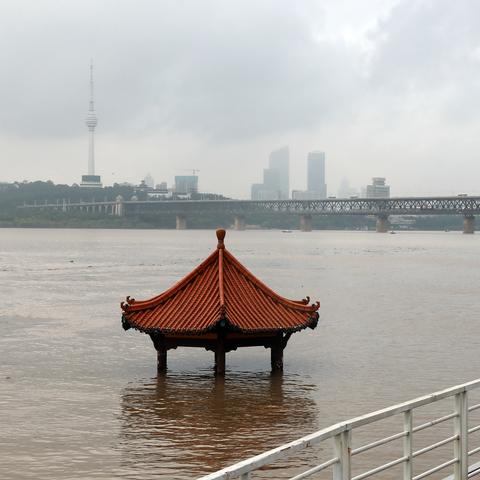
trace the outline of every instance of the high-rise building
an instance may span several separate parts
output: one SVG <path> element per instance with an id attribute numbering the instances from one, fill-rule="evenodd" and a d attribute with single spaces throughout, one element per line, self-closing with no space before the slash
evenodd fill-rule
<path id="1" fill-rule="evenodd" d="M 313 151 L 308 153 L 307 160 L 307 190 L 314 199 L 319 199 L 326 198 L 327 194 L 327 186 L 325 182 L 325 153 L 320 151 Z"/>
<path id="2" fill-rule="evenodd" d="M 251 191 L 251 196 L 252 200 L 268 200 L 289 199 L 289 148 L 286 146 L 272 152 L 269 157 L 269 168 L 263 170 L 263 183 L 252 184 Z"/>
<path id="3" fill-rule="evenodd" d="M 154 179 L 150 173 L 146 173 L 148 174 L 144 177 L 144 181 L 145 183 L 148 187 L 153 189 L 155 185 Z"/>
<path id="4" fill-rule="evenodd" d="M 93 70 L 93 64 L 91 61 L 90 68 L 90 95 L 89 108 L 86 120 L 86 124 L 89 132 L 89 143 L 88 166 L 88 175 L 82 175 L 82 180 L 80 185 L 83 187 L 102 187 L 101 179 L 100 176 L 95 174 L 95 163 L 94 140 L 95 127 L 97 126 L 98 121 L 94 105 L 94 93 Z"/>
<path id="5" fill-rule="evenodd" d="M 280 177 L 280 171 L 269 168 L 268 169 L 264 169 L 263 174 L 263 185 L 265 189 L 270 191 L 274 193 L 276 197 L 281 198 Z"/>
<path id="6" fill-rule="evenodd" d="M 269 170 L 271 171 L 271 175 L 276 177 L 276 186 L 279 192 L 280 199 L 289 199 L 289 146 L 285 146 L 281 148 L 271 152 L 269 158 Z"/>
<path id="7" fill-rule="evenodd" d="M 338 189 L 337 196 L 339 198 L 345 198 L 363 196 L 360 191 L 356 188 L 351 186 L 347 178 L 345 176 L 342 180 Z"/>
<path id="8" fill-rule="evenodd" d="M 198 175 L 183 175 L 181 176 L 175 176 L 175 186 L 174 188 L 175 194 L 184 195 L 189 195 L 193 193 L 198 193 Z"/>
<path id="9" fill-rule="evenodd" d="M 292 191 L 292 199 L 299 200 L 317 200 L 326 198 L 327 194 L 327 186 L 325 183 L 325 153 L 320 151 L 314 151 L 308 153 L 307 160 L 307 190 L 296 190 Z"/>
<path id="10" fill-rule="evenodd" d="M 366 190 L 366 198 L 390 198 L 390 186 L 386 185 L 386 179 L 383 177 L 372 177 L 372 185 L 367 185 Z"/>
<path id="11" fill-rule="evenodd" d="M 251 199 L 254 200 L 266 200 L 279 199 L 275 196 L 275 192 L 270 191 L 266 189 L 263 183 L 256 183 L 251 185 Z"/>

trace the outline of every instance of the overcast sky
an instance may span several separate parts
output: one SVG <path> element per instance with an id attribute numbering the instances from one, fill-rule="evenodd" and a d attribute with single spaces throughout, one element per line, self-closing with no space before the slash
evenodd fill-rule
<path id="1" fill-rule="evenodd" d="M 334 196 L 344 177 L 356 188 L 367 184 L 372 176 L 386 176 L 394 195 L 480 193 L 480 2 L 476 0 L 170 0 L 2 0 L 0 7 L 0 181 L 43 179 L 72 184 L 87 172 L 88 139 L 85 121 L 88 105 L 89 58 L 94 60 L 98 126 L 96 130 L 96 166 L 105 184 L 126 181 L 138 183 L 148 172 L 158 181 L 172 182 L 174 175 L 188 174 L 188 169 L 199 169 L 200 189 L 245 198 L 249 196 L 251 182 L 260 182 L 271 150 L 289 144 L 291 155 L 291 188 L 306 189 L 306 154 L 313 149 L 326 151 L 328 193 Z"/>

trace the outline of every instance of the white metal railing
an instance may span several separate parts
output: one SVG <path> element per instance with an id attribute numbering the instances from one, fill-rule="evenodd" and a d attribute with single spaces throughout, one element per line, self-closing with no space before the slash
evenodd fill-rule
<path id="1" fill-rule="evenodd" d="M 468 451 L 468 435 L 480 430 L 480 425 L 468 429 L 468 413 L 480 408 L 479 404 L 468 407 L 468 392 L 480 387 L 480 378 L 473 381 L 424 396 L 336 424 L 218 471 L 202 477 L 198 480 L 226 480 L 238 478 L 248 480 L 252 472 L 281 459 L 289 457 L 296 453 L 330 439 L 334 441 L 334 457 L 325 462 L 294 476 L 289 480 L 301 480 L 331 467 L 333 480 L 362 480 L 403 463 L 403 480 L 420 480 L 454 464 L 453 480 L 466 480 L 480 473 L 480 469 L 468 473 L 468 457 L 480 451 L 480 447 Z M 394 460 L 352 477 L 351 470 L 351 460 L 354 456 L 391 442 L 403 438 L 403 455 Z M 403 431 L 354 449 L 351 445 L 352 432 L 357 428 L 400 414 L 403 414 Z M 415 433 L 446 421 L 453 419 L 454 427 L 453 435 L 439 441 L 419 450 L 413 451 L 413 437 Z M 452 413 L 420 425 L 413 427 L 413 411 L 418 408 L 450 397 L 454 398 L 454 408 Z M 453 457 L 415 476 L 413 474 L 413 462 L 416 457 L 453 442 L 454 450 Z"/>

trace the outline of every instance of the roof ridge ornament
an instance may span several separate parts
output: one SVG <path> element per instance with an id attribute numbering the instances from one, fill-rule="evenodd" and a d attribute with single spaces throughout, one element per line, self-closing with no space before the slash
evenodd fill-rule
<path id="1" fill-rule="evenodd" d="M 216 232 L 217 239 L 218 241 L 217 245 L 217 249 L 221 249 L 221 250 L 225 249 L 224 240 L 226 233 L 225 229 L 217 229 Z"/>

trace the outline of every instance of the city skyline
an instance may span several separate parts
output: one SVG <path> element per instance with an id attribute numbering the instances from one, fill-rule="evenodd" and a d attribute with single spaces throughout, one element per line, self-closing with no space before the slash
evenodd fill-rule
<path id="1" fill-rule="evenodd" d="M 178 169 L 200 168 L 202 190 L 248 199 L 250 185 L 258 180 L 258 174 L 274 145 L 290 145 L 290 190 L 304 189 L 306 154 L 318 146 L 328 154 L 328 186 L 335 195 L 345 177 L 359 189 L 377 175 L 387 177 L 398 195 L 445 195 L 480 192 L 478 183 L 480 144 L 477 115 L 480 93 L 477 83 L 480 5 L 465 1 L 455 2 L 398 1 L 326 2 L 320 6 L 307 2 L 266 2 L 262 8 L 253 2 L 226 5 L 214 0 L 199 5 L 141 0 L 141 8 L 126 0 L 118 3 L 113 16 L 117 28 L 103 34 L 113 14 L 106 4 L 90 1 L 72 4 L 53 0 L 16 2 L 6 0 L 0 7 L 0 40 L 13 48 L 1 50 L 0 59 L 9 74 L 1 77 L 0 148 L 2 155 L 2 181 L 49 179 L 57 183 L 77 183 L 84 170 L 87 141 L 83 122 L 88 93 L 84 80 L 89 58 L 95 58 L 96 102 L 103 118 L 96 145 L 97 169 L 105 185 L 124 182 L 138 183 L 148 171 L 157 179 L 173 179 Z"/>

